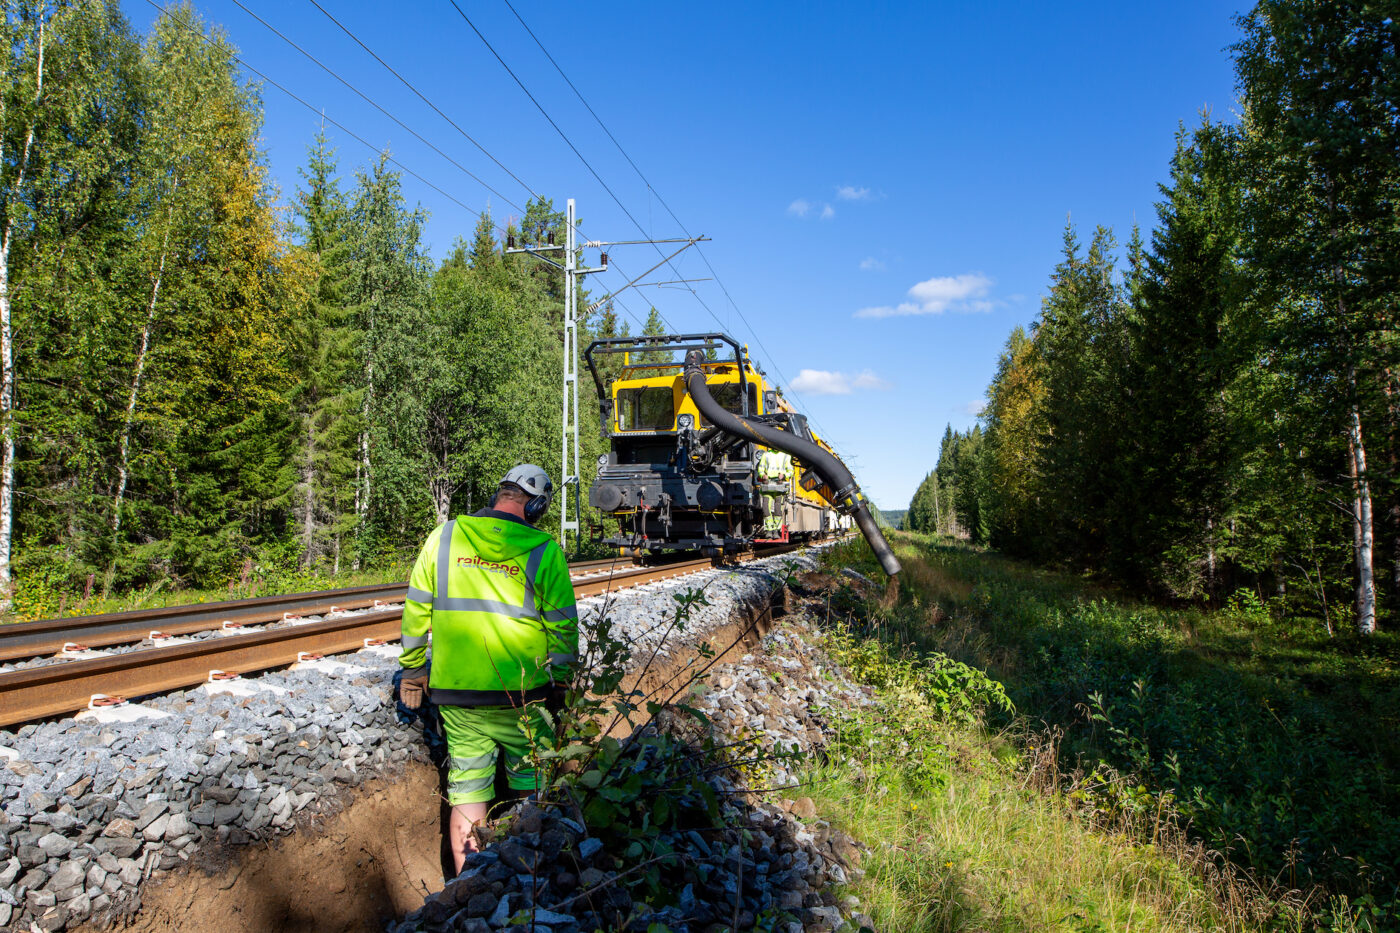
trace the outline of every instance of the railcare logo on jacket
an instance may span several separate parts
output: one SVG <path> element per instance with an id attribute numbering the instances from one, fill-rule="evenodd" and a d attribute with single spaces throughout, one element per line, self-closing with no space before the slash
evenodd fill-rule
<path id="1" fill-rule="evenodd" d="M 461 568 L 480 568 L 487 572 L 500 574 L 511 577 L 517 576 L 521 571 L 521 567 L 516 564 L 508 564 L 484 560 L 479 556 L 474 555 L 470 556 L 460 556 L 456 558 L 456 567 Z"/>
<path id="2" fill-rule="evenodd" d="M 399 664 L 408 670 L 426 667 L 431 628 L 432 661 L 429 679 L 430 700 L 444 706 L 517 706 L 546 696 L 559 667 L 574 663 L 578 648 L 577 605 L 563 552 L 549 534 L 521 522 L 507 522 L 492 513 L 457 517 L 441 526 L 425 542 L 411 576 L 401 624 L 404 648 Z"/>

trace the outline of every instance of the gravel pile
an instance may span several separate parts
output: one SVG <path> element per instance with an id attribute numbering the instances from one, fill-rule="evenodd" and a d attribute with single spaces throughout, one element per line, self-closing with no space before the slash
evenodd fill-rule
<path id="1" fill-rule="evenodd" d="M 24 727 L 3 742 L 20 754 L 0 770 L 5 823 L 0 830 L 0 924 L 54 931 L 90 917 L 100 922 L 140 907 L 139 884 L 156 872 L 177 868 L 209 843 L 241 844 L 291 830 L 299 811 L 331 809 L 340 789 L 359 784 L 367 774 L 424 752 L 416 735 L 394 723 L 386 684 L 397 662 L 381 654 L 363 652 L 348 656 L 338 670 L 275 671 L 255 681 L 284 691 L 239 696 L 191 690 L 149 699 L 142 705 L 171 714 L 168 718 L 108 724 L 71 719 Z"/>
<path id="2" fill-rule="evenodd" d="M 392 772 L 410 756 L 427 759 L 419 734 L 394 722 L 389 681 L 398 664 L 392 650 L 369 649 L 320 662 L 315 669 L 273 672 L 238 683 L 247 695 L 211 693 L 202 687 L 142 700 L 141 705 L 169 715 L 163 718 L 111 723 L 66 719 L 0 732 L 0 928 L 58 930 L 89 919 L 101 923 L 139 908 L 141 884 L 155 873 L 175 869 L 215 846 L 243 844 L 293 830 L 298 814 L 339 809 L 344 791 L 378 772 Z M 767 598 L 790 556 L 622 591 L 605 600 L 617 632 L 633 642 L 643 658 L 664 638 L 675 652 L 726 625 L 734 614 Z M 677 593 L 704 585 L 710 605 L 696 610 L 684 633 L 668 631 Z M 583 616 L 603 610 L 605 597 L 580 601 Z"/>
<path id="3" fill-rule="evenodd" d="M 810 829 L 778 807 L 730 805 L 731 828 L 716 832 L 663 833 L 658 840 L 709 880 L 702 884 L 688 883 L 674 895 L 674 903 L 658 908 L 634 899 L 625 883 L 632 872 L 580 823 L 553 809 L 528 803 L 516 808 L 503 838 L 468 858 L 461 873 L 394 928 L 394 933 L 483 933 L 504 928 L 534 929 L 535 933 L 590 933 L 595 929 L 645 931 L 653 924 L 663 924 L 673 932 L 750 930 L 761 915 L 789 917 L 775 927 L 783 933 L 841 929 L 847 922 L 831 888 L 848 881 L 845 864 L 860 857 L 860 850 L 850 838 L 821 823 Z M 855 907 L 853 898 L 846 898 L 846 912 Z M 720 790 L 734 787 L 720 779 Z"/>
<path id="4" fill-rule="evenodd" d="M 521 924 L 537 933 L 590 933 L 593 929 L 643 931 L 658 922 L 676 933 L 706 933 L 751 928 L 762 917 L 783 933 L 853 931 L 874 925 L 854 897 L 840 895 L 841 887 L 859 876 L 864 846 L 818 818 L 811 798 L 745 793 L 748 784 L 767 791 L 792 786 L 795 762 L 822 754 L 828 732 L 826 716 L 834 707 L 872 704 L 871 689 L 853 683 L 820 651 L 820 636 L 799 619 L 790 619 L 764 637 L 756 651 L 710 672 L 708 693 L 696 704 L 709 713 L 714 737 L 722 744 L 748 740 L 775 756 L 757 770 L 715 775 L 710 783 L 725 802 L 726 829 L 703 834 L 695 831 L 663 833 L 657 841 L 708 878 L 702 885 L 687 884 L 659 905 L 634 900 L 627 886 L 638 879 L 631 863 L 611 852 L 581 823 L 549 807 L 522 804 L 503 820 L 503 837 L 468 859 L 463 872 L 395 928 L 393 933 L 484 933 Z M 660 727 L 696 740 L 700 729 L 692 720 L 664 714 Z"/>

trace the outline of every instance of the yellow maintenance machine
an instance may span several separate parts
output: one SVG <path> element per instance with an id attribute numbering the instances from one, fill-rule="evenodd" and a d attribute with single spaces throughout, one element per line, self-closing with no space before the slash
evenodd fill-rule
<path id="1" fill-rule="evenodd" d="M 898 564 L 878 530 L 852 476 L 830 447 L 811 431 L 804 415 L 796 412 L 737 342 L 722 334 L 614 338 L 593 342 L 584 353 L 599 392 L 601 429 L 612 449 L 600 460 L 598 476 L 589 493 L 590 504 L 617 519 L 617 532 L 606 541 L 632 554 L 666 550 L 696 551 L 718 557 L 776 537 L 764 530 L 765 492 L 773 494 L 782 519 L 776 540 L 815 539 L 851 526 L 853 519 L 871 540 L 887 571 L 898 573 Z M 791 454 L 793 467 L 786 491 L 764 488 L 756 472 L 760 458 L 768 448 Z"/>

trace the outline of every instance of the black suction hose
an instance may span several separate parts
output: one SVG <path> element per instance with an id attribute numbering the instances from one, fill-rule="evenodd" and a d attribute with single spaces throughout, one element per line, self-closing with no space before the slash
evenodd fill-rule
<path id="1" fill-rule="evenodd" d="M 701 351 L 691 350 L 686 355 L 684 375 L 688 392 L 699 410 L 713 425 L 728 433 L 790 454 L 798 458 L 836 491 L 836 507 L 853 514 L 857 525 L 871 546 L 886 573 L 892 577 L 901 571 L 901 566 L 877 525 L 851 473 L 841 460 L 813 442 L 765 424 L 736 415 L 723 408 L 710 394 L 702 367 L 704 356 Z"/>

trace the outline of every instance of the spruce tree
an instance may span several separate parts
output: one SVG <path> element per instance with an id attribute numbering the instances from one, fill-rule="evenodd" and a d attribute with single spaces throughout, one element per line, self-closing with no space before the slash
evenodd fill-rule
<path id="1" fill-rule="evenodd" d="M 335 155 L 322 129 L 311 145 L 307 165 L 299 171 L 306 187 L 297 192 L 295 207 L 300 239 L 316 264 L 316 282 L 304 313 L 298 319 L 296 370 L 298 379 L 292 405 L 298 422 L 298 484 L 293 501 L 292 530 L 299 543 L 301 565 L 307 568 L 328 557 L 332 571 L 339 571 L 344 543 L 353 539 L 357 517 L 354 507 L 356 441 L 362 428 L 356 363 L 361 337 L 357 317 L 345 301 L 348 253 L 348 206 L 338 184 Z"/>
<path id="2" fill-rule="evenodd" d="M 1241 362 L 1242 349 L 1230 336 L 1233 313 L 1243 296 L 1239 260 L 1238 184 L 1235 178 L 1235 139 L 1227 129 L 1207 121 L 1192 134 L 1180 131 L 1169 183 L 1160 187 L 1164 198 L 1157 206 L 1158 219 L 1139 292 L 1134 333 L 1136 351 L 1126 385 L 1133 387 L 1122 427 L 1131 440 L 1122 453 L 1131 478 L 1122 508 L 1133 516 L 1115 545 L 1114 562 L 1123 577 L 1163 586 L 1175 595 L 1192 597 L 1215 592 L 1229 540 L 1235 431 L 1225 402 Z"/>
<path id="3" fill-rule="evenodd" d="M 1367 450 L 1385 407 L 1382 388 L 1397 364 L 1395 342 L 1386 337 L 1397 325 L 1394 296 L 1400 289 L 1400 229 L 1394 222 L 1394 206 L 1400 199 L 1400 121 L 1395 120 L 1395 89 L 1400 83 L 1400 61 L 1392 9 L 1358 0 L 1318 3 L 1301 0 L 1263 0 L 1240 21 L 1246 35 L 1235 49 L 1245 108 L 1248 182 L 1246 247 L 1264 294 L 1260 305 L 1271 307 L 1270 338 L 1280 349 L 1280 363 L 1293 371 L 1299 381 L 1327 397 L 1325 406 L 1336 418 L 1322 427 L 1341 441 L 1339 484 L 1349 505 L 1354 537 L 1357 630 L 1370 635 L 1377 625 L 1374 559 L 1374 480 Z"/>

